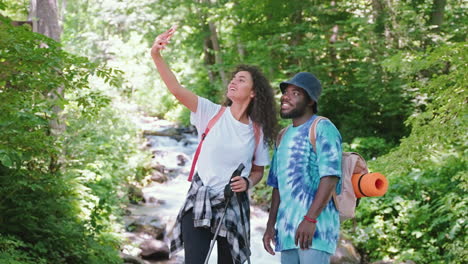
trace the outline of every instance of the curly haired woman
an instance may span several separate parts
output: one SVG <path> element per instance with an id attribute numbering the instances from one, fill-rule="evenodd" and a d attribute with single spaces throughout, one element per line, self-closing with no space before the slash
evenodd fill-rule
<path id="1" fill-rule="evenodd" d="M 223 105 L 217 104 L 198 96 L 181 85 L 162 57 L 160 51 L 165 48 L 175 31 L 174 26 L 156 38 L 151 50 L 151 54 L 159 74 L 169 90 L 176 98 L 181 103 L 191 111 L 191 123 L 197 128 L 198 134 L 202 135 L 211 119 L 216 116 L 220 117 L 206 136 L 202 138 L 204 143 L 199 155 L 194 172 L 192 183 L 171 234 L 170 248 L 172 253 L 184 248 L 185 254 L 185 263 L 203 263 L 207 255 L 214 232 L 220 223 L 220 231 L 217 237 L 218 251 L 218 263 L 244 263 L 250 255 L 248 244 L 249 238 L 244 236 L 244 227 L 249 231 L 249 202 L 247 198 L 241 202 L 245 211 L 234 210 L 233 199 L 224 199 L 224 188 L 228 183 L 234 193 L 242 193 L 259 182 L 263 176 L 264 166 L 269 164 L 268 144 L 273 145 L 276 133 L 276 110 L 273 90 L 268 81 L 258 68 L 242 64 L 235 70 L 226 92 L 227 99 Z M 231 179 L 231 173 L 242 163 L 245 167 L 241 175 Z M 240 216 L 243 212 L 247 219 L 245 225 L 241 225 Z M 224 220 L 221 217 L 227 201 L 229 200 Z"/>

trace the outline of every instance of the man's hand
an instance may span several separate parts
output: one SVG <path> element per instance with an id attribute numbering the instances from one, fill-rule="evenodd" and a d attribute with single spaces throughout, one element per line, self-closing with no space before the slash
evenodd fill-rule
<path id="1" fill-rule="evenodd" d="M 305 220 L 303 220 L 296 231 L 295 240 L 295 244 L 299 246 L 300 246 L 301 249 L 307 249 L 311 246 L 313 237 L 316 229 L 316 224 Z"/>
<path id="2" fill-rule="evenodd" d="M 274 227 L 271 227 L 267 226 L 266 230 L 263 237 L 263 242 L 264 248 L 269 254 L 274 255 L 275 255 L 275 253 L 271 246 L 272 243 L 275 244 L 275 232 Z"/>

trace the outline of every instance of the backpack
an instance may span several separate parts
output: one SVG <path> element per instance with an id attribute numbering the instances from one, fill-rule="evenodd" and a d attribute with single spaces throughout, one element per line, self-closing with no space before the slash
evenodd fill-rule
<path id="1" fill-rule="evenodd" d="M 355 211 L 360 197 L 381 196 L 385 193 L 388 187 L 388 182 L 383 174 L 377 173 L 369 173 L 369 172 L 366 162 L 362 156 L 354 152 L 342 152 L 342 173 L 341 177 L 342 181 L 341 192 L 338 196 L 335 191 L 332 193 L 333 200 L 340 216 L 340 221 L 353 218 L 355 217 Z M 316 127 L 319 121 L 328 119 L 321 116 L 317 116 L 311 125 L 309 131 L 309 138 L 315 152 L 316 152 Z M 284 134 L 289 126 L 280 131 L 278 135 L 276 146 L 278 146 Z"/>

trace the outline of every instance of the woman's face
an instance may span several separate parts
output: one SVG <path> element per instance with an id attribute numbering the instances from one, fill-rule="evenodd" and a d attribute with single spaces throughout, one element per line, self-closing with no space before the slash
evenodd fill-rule
<path id="1" fill-rule="evenodd" d="M 238 71 L 228 85 L 227 97 L 232 101 L 243 102 L 252 99 L 255 95 L 253 88 L 253 80 L 250 72 L 246 71 Z"/>

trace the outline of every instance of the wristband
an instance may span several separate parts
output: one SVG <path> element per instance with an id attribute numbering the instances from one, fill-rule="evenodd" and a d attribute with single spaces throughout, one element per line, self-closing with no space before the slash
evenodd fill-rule
<path id="1" fill-rule="evenodd" d="M 314 218 L 309 218 L 309 217 L 305 215 L 304 218 L 306 221 L 316 224 L 318 221 Z"/>

